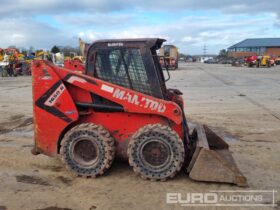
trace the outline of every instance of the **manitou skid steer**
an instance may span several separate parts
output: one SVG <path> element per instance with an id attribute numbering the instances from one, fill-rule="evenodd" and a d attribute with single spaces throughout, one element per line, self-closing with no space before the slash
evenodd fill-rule
<path id="1" fill-rule="evenodd" d="M 32 66 L 33 76 L 34 121 L 35 131 L 35 146 L 31 153 L 36 154 L 42 153 L 51 156 L 60 155 L 67 168 L 84 177 L 95 177 L 102 174 L 109 169 L 115 157 L 128 160 L 134 171 L 145 179 L 156 180 L 164 180 L 174 177 L 183 167 L 192 179 L 202 181 L 234 183 L 240 186 L 246 186 L 246 179 L 238 169 L 228 149 L 228 144 L 205 125 L 198 125 L 190 132 L 184 112 L 184 103 L 179 90 L 167 89 L 165 80 L 156 52 L 165 40 L 161 39 L 130 39 L 128 40 L 102 40 L 93 43 L 88 50 L 84 74 L 77 73 L 54 65 L 47 61 L 34 61 Z"/>

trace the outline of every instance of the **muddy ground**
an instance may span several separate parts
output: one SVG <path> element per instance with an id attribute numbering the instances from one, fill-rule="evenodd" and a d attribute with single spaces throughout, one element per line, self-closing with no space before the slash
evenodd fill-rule
<path id="1" fill-rule="evenodd" d="M 165 182 L 154 182 L 146 181 L 135 175 L 127 163 L 116 162 L 105 176 L 94 179 L 89 179 L 74 177 L 65 169 L 58 158 L 50 158 L 42 155 L 36 156 L 31 155 L 30 150 L 33 144 L 32 101 L 31 78 L 27 77 L 19 77 L 17 78 L 0 78 L 0 210 L 10 209 L 8 210 L 26 209 L 30 210 L 41 209 L 55 210 L 66 209 L 78 210 L 107 209 L 187 209 L 178 204 L 166 204 L 166 193 L 172 192 L 185 194 L 189 192 L 197 193 L 215 190 L 241 190 L 237 187 L 227 184 L 201 183 L 192 181 L 182 172 L 172 180 Z M 171 72 L 172 79 L 167 83 L 169 87 L 180 89 L 184 94 L 186 114 L 189 119 L 195 122 L 207 124 L 226 139 L 241 170 L 248 179 L 249 187 L 245 190 L 278 190 L 274 201 L 279 204 L 280 190 L 280 66 L 271 69 L 261 68 L 232 67 L 227 65 L 187 64 L 181 64 L 179 70 Z M 280 207 L 266 207 L 231 207 L 231 209 L 280 209 Z M 210 207 L 189 207 L 188 209 L 210 209 Z M 229 209 L 226 207 L 215 207 L 219 209 Z M 268 200 L 263 204 L 269 204 Z"/>

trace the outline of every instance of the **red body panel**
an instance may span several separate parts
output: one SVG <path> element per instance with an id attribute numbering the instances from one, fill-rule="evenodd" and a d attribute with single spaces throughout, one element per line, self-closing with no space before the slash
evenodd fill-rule
<path id="1" fill-rule="evenodd" d="M 49 155 L 55 155 L 57 152 L 57 141 L 60 135 L 67 126 L 78 119 L 78 113 L 75 105 L 70 95 L 65 86 L 58 76 L 55 71 L 48 70 L 44 66 L 40 66 L 43 68 L 33 68 L 33 101 L 35 133 L 35 142 L 38 152 L 42 152 Z"/>
<path id="2" fill-rule="evenodd" d="M 64 68 L 71 70 L 72 70 L 78 73 L 83 73 L 84 75 L 85 71 L 85 67 L 84 64 L 80 61 L 76 59 L 73 60 L 67 59 L 65 60 L 64 61 Z"/>
<path id="3" fill-rule="evenodd" d="M 92 99 L 89 91 L 84 90 L 78 87 L 72 85 L 66 84 L 67 89 L 70 93 L 71 96 L 74 101 L 82 102 L 87 103 L 91 103 L 92 101 Z"/>
<path id="4" fill-rule="evenodd" d="M 56 71 L 61 79 L 62 77 L 64 81 L 80 88 L 89 92 L 94 93 L 123 106 L 126 112 L 137 113 L 142 113 L 160 115 L 169 119 L 178 124 L 182 123 L 182 113 L 180 107 L 176 103 L 169 101 L 162 100 L 139 92 L 116 85 L 94 78 L 84 75 L 75 74 L 71 72 L 61 68 L 52 65 L 53 70 L 56 69 Z"/>
<path id="5" fill-rule="evenodd" d="M 101 125 L 107 129 L 117 141 L 118 156 L 126 158 L 126 149 L 128 142 L 133 134 L 139 129 L 145 125 L 158 123 L 168 125 L 174 129 L 183 140 L 184 137 L 181 108 L 175 103 L 171 101 L 166 101 L 147 95 L 91 77 L 61 68 L 45 61 L 35 61 L 32 66 L 33 76 L 33 88 L 35 139 L 36 151 L 52 156 L 57 155 L 60 139 L 67 130 L 76 125 L 85 122 L 90 122 Z M 75 103 L 93 103 L 90 93 L 94 93 L 123 106 L 124 112 L 96 112 L 92 107 L 86 110 L 77 108 Z"/>

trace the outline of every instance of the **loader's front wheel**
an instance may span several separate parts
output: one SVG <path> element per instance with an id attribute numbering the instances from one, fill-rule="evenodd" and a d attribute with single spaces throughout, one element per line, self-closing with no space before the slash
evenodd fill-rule
<path id="1" fill-rule="evenodd" d="M 88 177 L 94 177 L 98 175 L 102 175 L 111 165 L 113 161 L 115 154 L 115 146 L 114 139 L 106 129 L 101 126 L 90 123 L 84 123 L 74 127 L 69 131 L 65 135 L 61 143 L 60 153 L 63 161 L 69 169 L 73 171 L 78 175 Z"/>
<path id="2" fill-rule="evenodd" d="M 184 146 L 182 141 L 176 132 L 171 129 L 170 127 L 159 124 L 152 124 L 144 127 L 138 130 L 133 136 L 129 144 L 128 151 L 129 162 L 135 172 L 145 179 L 158 180 L 165 181 L 166 179 L 174 177 L 181 169 L 183 164 L 185 155 L 184 150 Z"/>

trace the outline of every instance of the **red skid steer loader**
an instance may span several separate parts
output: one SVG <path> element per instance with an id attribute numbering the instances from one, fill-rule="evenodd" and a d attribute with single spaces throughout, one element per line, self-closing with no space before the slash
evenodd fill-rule
<path id="1" fill-rule="evenodd" d="M 180 90 L 168 89 L 165 82 L 170 78 L 165 79 L 156 52 L 165 40 L 156 38 L 153 39 L 101 40 L 93 43 L 88 50 L 84 75 L 70 70 L 56 66 L 47 61 L 34 61 L 32 66 L 33 76 L 33 91 L 35 135 L 35 144 L 32 154 L 38 154 L 42 153 L 51 156 L 60 155 L 64 164 L 78 175 L 85 177 L 94 177 L 101 175 L 109 169 L 115 157 L 126 159 L 137 174 L 146 179 L 155 180 L 164 180 L 174 177 L 183 167 L 192 179 L 202 181 L 233 183 L 239 186 L 247 186 L 246 179 L 238 169 L 228 149 L 228 144 L 205 125 L 196 126 L 191 133 L 184 112 L 184 105 Z"/>

